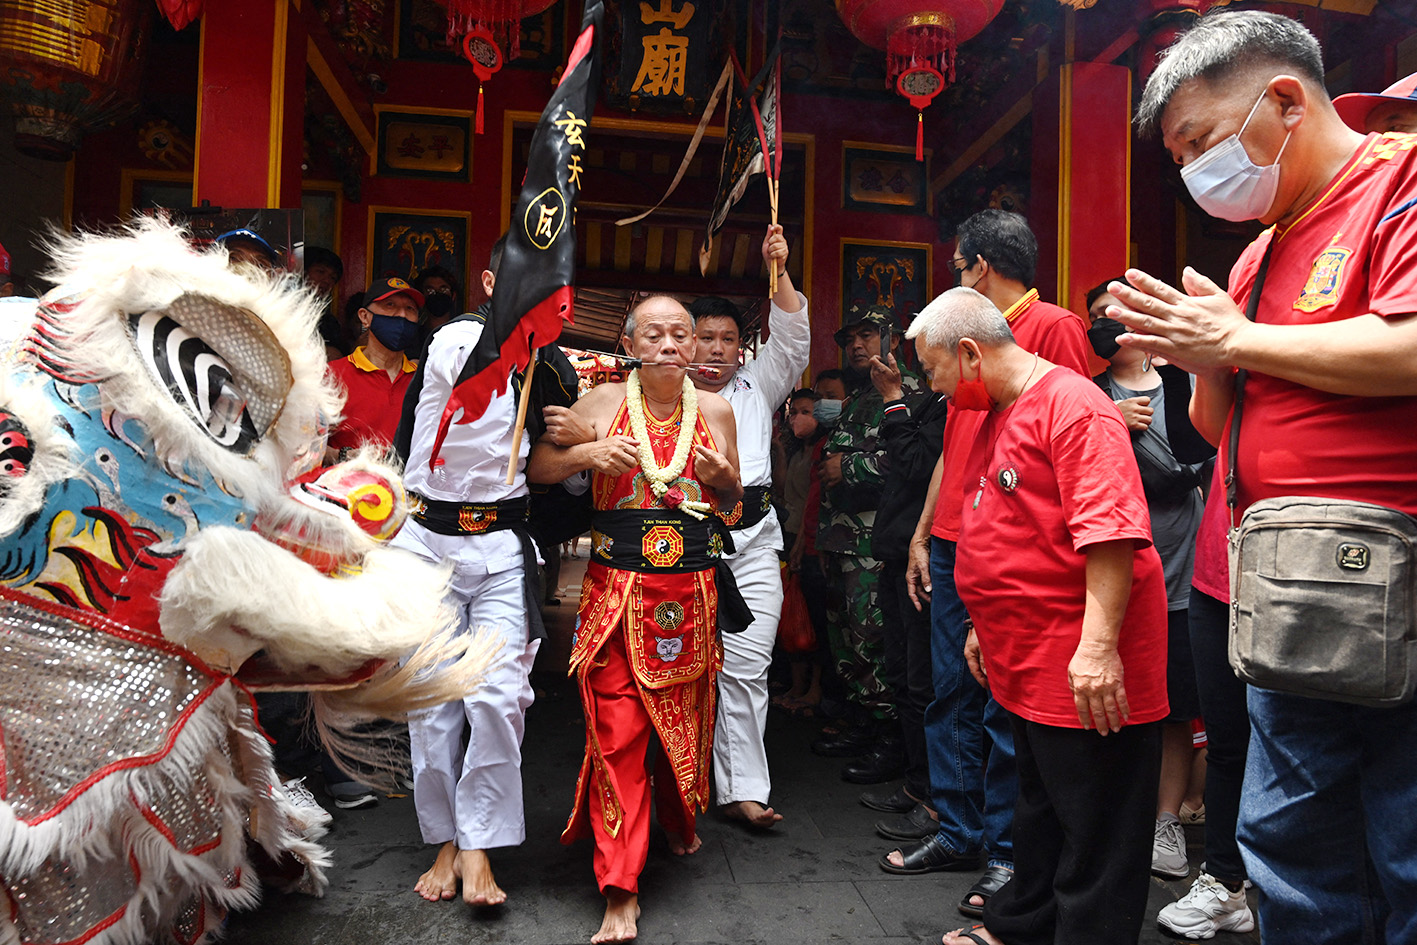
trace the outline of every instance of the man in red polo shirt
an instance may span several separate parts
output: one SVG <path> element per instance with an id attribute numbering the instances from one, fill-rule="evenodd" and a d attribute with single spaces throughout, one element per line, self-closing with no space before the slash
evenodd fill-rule
<path id="1" fill-rule="evenodd" d="M 347 394 L 343 416 L 329 436 L 327 453 L 345 455 L 367 442 L 377 443 L 386 447 L 392 443 L 401 415 L 403 399 L 417 365 L 402 353 L 417 338 L 419 313 L 424 304 L 424 296 L 402 279 L 390 278 L 375 284 L 366 294 L 357 316 L 368 333 L 368 342 L 348 356 L 330 363 L 329 370 Z"/>
<path id="2" fill-rule="evenodd" d="M 933 808 L 940 824 L 937 834 L 888 854 L 880 865 L 889 872 L 924 872 L 934 869 L 975 869 L 980 851 L 985 854 L 986 870 L 957 906 L 965 915 L 980 916 L 986 900 L 1010 879 L 1013 864 L 1012 821 L 1016 789 L 1011 730 L 1006 712 L 970 679 L 962 657 L 968 615 L 954 587 L 954 559 L 960 524 L 960 500 L 966 489 L 963 455 L 982 422 L 983 415 L 951 406 L 946 424 L 944 446 L 911 547 L 906 581 L 914 599 L 930 602 L 933 700 L 926 710 L 925 719 Z M 960 225 L 952 265 L 958 285 L 978 291 L 1001 312 L 1020 348 L 1087 378 L 1091 351 L 1081 317 L 1042 300 L 1031 285 L 1036 275 L 1037 241 L 1023 216 L 991 208 L 977 213 Z"/>
<path id="3" fill-rule="evenodd" d="M 1191 415 L 1199 432 L 1227 453 L 1238 369 L 1247 371 L 1236 461 L 1236 516 L 1258 501 L 1285 496 L 1310 496 L 1372 503 L 1417 516 L 1417 205 L 1417 134 L 1361 134 L 1345 126 L 1325 88 L 1326 73 L 1319 43 L 1301 23 L 1269 12 L 1228 11 L 1206 15 L 1178 39 L 1149 79 L 1136 116 L 1140 129 L 1158 131 L 1197 204 L 1213 217 L 1271 225 L 1243 252 L 1230 274 L 1228 292 L 1187 266 L 1178 289 L 1134 268 L 1108 290 L 1120 302 L 1107 313 L 1132 329 L 1118 341 L 1156 354 L 1196 375 Z M 1249 686 L 1247 704 L 1251 731 L 1237 834 L 1249 877 L 1260 890 L 1259 925 L 1265 942 L 1417 942 L 1417 821 L 1410 814 L 1417 783 L 1417 702 L 1379 709 Z M 1335 626 L 1334 650 L 1375 629 L 1348 621 Z M 1187 895 L 1188 907 L 1213 914 L 1224 889 L 1211 885 L 1203 896 Z M 1267 257 L 1253 322 L 1244 313 Z"/>
<path id="4" fill-rule="evenodd" d="M 1018 797 L 1013 816 L 1017 875 L 986 899 L 982 925 L 946 936 L 944 945 L 1051 945 L 1055 943 L 1135 944 L 1146 910 L 1162 720 L 1166 715 L 1166 591 L 1128 431 L 1118 410 L 1092 381 L 1017 345 L 1006 321 L 986 297 L 958 287 L 935 299 L 908 329 L 935 391 L 948 395 L 957 414 L 980 416 L 974 437 L 955 441 L 969 484 L 966 494 L 939 497 L 960 505 L 957 588 L 975 623 L 964 652 L 971 672 L 1008 716 L 1017 766 Z"/>

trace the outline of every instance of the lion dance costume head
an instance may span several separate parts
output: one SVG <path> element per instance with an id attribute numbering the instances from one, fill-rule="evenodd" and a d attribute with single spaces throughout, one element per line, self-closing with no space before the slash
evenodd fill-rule
<path id="1" fill-rule="evenodd" d="M 453 638 L 444 572 L 384 545 L 408 511 L 396 470 L 368 453 L 335 467 L 319 469 L 328 422 L 338 418 L 340 396 L 327 382 L 314 298 L 289 282 L 230 270 L 224 250 L 199 252 L 168 224 L 149 220 L 120 235 L 56 238 L 53 292 L 29 307 L 5 305 L 0 337 L 0 943 L 200 941 L 218 929 L 227 909 L 253 906 L 261 888 L 249 851 L 286 866 L 296 888 L 321 893 L 330 857 L 317 843 L 325 823 L 286 801 L 251 698 L 256 689 L 312 690 L 317 731 L 337 755 L 372 758 L 356 736 L 361 723 L 460 697 L 493 654 Z"/>

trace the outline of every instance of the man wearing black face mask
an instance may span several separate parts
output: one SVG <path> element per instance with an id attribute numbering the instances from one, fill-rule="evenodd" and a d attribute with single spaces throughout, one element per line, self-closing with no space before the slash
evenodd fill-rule
<path id="1" fill-rule="evenodd" d="M 441 266 L 431 266 L 421 271 L 413 283 L 415 288 L 425 296 L 424 311 L 424 321 L 420 331 L 419 348 L 420 352 L 433 332 L 464 311 L 458 279 L 449 270 Z"/>
<path id="2" fill-rule="evenodd" d="M 419 311 L 425 301 L 424 296 L 402 279 L 390 278 L 375 284 L 366 294 L 357 314 L 361 325 L 368 333 L 366 343 L 348 356 L 330 363 L 328 370 L 346 391 L 345 415 L 329 437 L 327 456 L 345 454 L 370 441 L 385 446 L 391 445 L 400 419 L 403 400 L 416 365 L 402 353 L 417 339 Z"/>

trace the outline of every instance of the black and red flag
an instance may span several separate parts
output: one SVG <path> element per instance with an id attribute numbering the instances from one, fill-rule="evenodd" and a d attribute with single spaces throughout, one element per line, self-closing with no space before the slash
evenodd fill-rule
<path id="1" fill-rule="evenodd" d="M 580 32 L 560 81 L 541 116 L 532 139 L 525 178 L 509 228 L 486 327 L 463 366 L 441 419 L 429 463 L 434 466 L 450 424 L 479 418 L 493 397 L 505 393 L 512 371 L 527 369 L 534 349 L 552 344 L 561 334 L 563 319 L 571 319 L 576 250 L 574 214 L 586 150 L 585 139 L 600 83 L 600 52 L 604 13 L 602 0 L 586 0 Z"/>

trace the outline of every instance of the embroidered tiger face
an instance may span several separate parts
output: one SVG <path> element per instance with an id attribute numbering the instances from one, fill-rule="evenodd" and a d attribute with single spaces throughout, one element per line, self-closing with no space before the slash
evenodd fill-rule
<path id="1" fill-rule="evenodd" d="M 676 661 L 682 653 L 683 645 L 683 634 L 673 637 L 664 637 L 656 638 L 656 655 L 663 662 L 668 663 Z"/>

